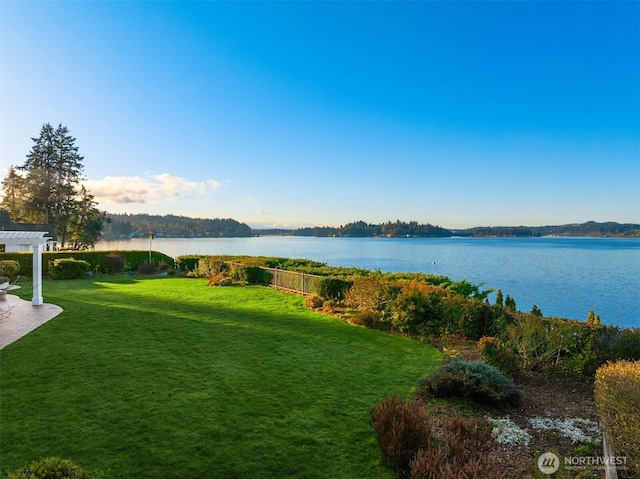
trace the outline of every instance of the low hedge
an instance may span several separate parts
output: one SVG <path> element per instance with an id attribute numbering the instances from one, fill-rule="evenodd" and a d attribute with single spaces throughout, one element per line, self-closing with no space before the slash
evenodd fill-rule
<path id="1" fill-rule="evenodd" d="M 616 457 L 627 457 L 627 464 L 640 478 L 640 361 L 629 361 L 624 360 L 602 365 L 596 372 L 594 392 L 598 414 Z"/>
<path id="2" fill-rule="evenodd" d="M 107 256 L 115 253 L 122 257 L 125 262 L 125 269 L 131 271 L 136 271 L 140 265 L 149 261 L 149 250 L 145 251 L 67 251 L 43 252 L 43 265 L 47 265 L 57 259 L 68 258 L 85 261 L 89 264 L 89 270 L 101 274 L 109 273 L 109 267 Z M 16 252 L 12 253 L 0 253 L 0 260 L 12 260 L 17 261 L 20 266 L 20 272 L 25 275 L 31 275 L 33 268 L 33 264 L 32 260 L 33 256 L 31 252 Z M 152 263 L 156 264 L 164 262 L 170 265 L 174 265 L 174 260 L 170 256 L 156 251 L 151 252 Z"/>
<path id="3" fill-rule="evenodd" d="M 78 260 L 71 258 L 60 258 L 50 262 L 49 267 L 50 274 L 53 279 L 75 279 L 83 277 L 89 270 L 89 264 L 83 260 Z"/>

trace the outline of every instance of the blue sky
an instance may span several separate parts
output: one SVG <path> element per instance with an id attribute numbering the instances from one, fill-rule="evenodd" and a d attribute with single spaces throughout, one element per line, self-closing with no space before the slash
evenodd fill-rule
<path id="1" fill-rule="evenodd" d="M 23 161 L 44 122 L 68 126 L 84 159 L 87 186 L 105 211 L 233 218 L 255 226 L 339 225 L 358 220 L 376 223 L 397 219 L 455 227 L 487 225 L 537 225 L 595 221 L 640 222 L 640 3 L 633 1 L 233 2 L 43 2 L 2 0 L 0 6 L 0 176 Z"/>

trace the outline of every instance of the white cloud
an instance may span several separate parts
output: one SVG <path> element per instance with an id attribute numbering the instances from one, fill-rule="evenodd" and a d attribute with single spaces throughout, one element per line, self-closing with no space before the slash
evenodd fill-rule
<path id="1" fill-rule="evenodd" d="M 256 211 L 256 214 L 259 215 L 267 215 L 268 213 L 268 212 L 260 209 Z"/>
<path id="2" fill-rule="evenodd" d="M 220 183 L 214 180 L 191 181 L 184 178 L 171 175 L 166 172 L 152 177 L 133 176 L 129 177 L 124 176 L 120 177 L 108 176 L 100 180 L 86 180 L 85 185 L 90 193 L 94 195 L 97 202 L 101 204 L 125 204 L 136 203 L 140 204 L 151 203 L 156 203 L 164 199 L 172 197 L 189 197 L 195 194 L 205 196 L 213 190 L 220 187 Z"/>

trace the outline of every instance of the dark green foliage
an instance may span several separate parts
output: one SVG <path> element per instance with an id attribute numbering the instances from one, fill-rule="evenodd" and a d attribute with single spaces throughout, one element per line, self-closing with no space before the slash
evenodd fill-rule
<path id="1" fill-rule="evenodd" d="M 401 398 L 392 396 L 381 400 L 370 410 L 370 417 L 386 464 L 402 476 L 407 476 L 410 470 L 410 465 L 412 460 L 420 450 L 427 449 L 433 439 L 432 430 L 428 414 L 422 405 L 414 401 L 408 402 Z"/>
<path id="2" fill-rule="evenodd" d="M 108 253 L 105 258 L 105 264 L 108 274 L 119 274 L 124 270 L 125 264 L 124 258 L 120 254 L 116 253 Z"/>
<path id="3" fill-rule="evenodd" d="M 344 299 L 344 294 L 349 288 L 351 284 L 349 281 L 338 278 L 326 278 L 321 278 L 316 284 L 316 292 L 322 299 L 340 301 Z"/>
<path id="4" fill-rule="evenodd" d="M 543 317 L 543 313 L 542 312 L 536 304 L 534 304 L 530 313 L 531 314 L 536 316 Z"/>
<path id="5" fill-rule="evenodd" d="M 68 460 L 55 457 L 41 459 L 12 473 L 8 474 L 7 479 L 94 479 L 98 477 L 95 473 L 88 471 Z"/>
<path id="6" fill-rule="evenodd" d="M 497 368 L 481 361 L 454 360 L 441 366 L 430 375 L 420 380 L 416 392 L 416 396 L 451 397 L 467 397 L 476 401 L 500 404 L 516 405 L 520 402 L 522 393 L 515 387 L 514 383 L 503 375 Z"/>
<path id="7" fill-rule="evenodd" d="M 502 291 L 499 288 L 496 295 L 495 305 L 498 306 L 503 307 L 504 305 L 504 299 Z"/>
<path id="8" fill-rule="evenodd" d="M 110 222 L 104 227 L 104 237 L 108 239 L 116 239 L 123 235 L 146 236 L 151 230 L 154 234 L 169 237 L 192 237 L 196 235 L 203 237 L 251 237 L 251 228 L 247 225 L 232 219 L 224 219 L 216 218 L 212 219 L 194 218 L 172 215 L 126 214 L 109 214 L 108 218 Z"/>
<path id="9" fill-rule="evenodd" d="M 137 273 L 138 274 L 146 275 L 149 274 L 153 274 L 156 272 L 156 268 L 154 264 L 153 263 L 145 262 L 146 263 L 142 263 L 138 266 Z"/>
<path id="10" fill-rule="evenodd" d="M 6 276 L 13 280 L 17 276 L 20 271 L 21 267 L 19 262 L 15 260 L 0 260 L 0 275 Z"/>
<path id="11" fill-rule="evenodd" d="M 499 338 L 483 336 L 477 343 L 478 351 L 482 359 L 489 364 L 497 368 L 506 375 L 510 377 L 516 376 L 519 372 L 517 358 L 513 352 L 509 350 Z"/>
<path id="12" fill-rule="evenodd" d="M 240 270 L 244 279 L 248 284 L 265 285 L 270 284 L 274 276 L 268 271 L 256 266 L 242 266 Z"/>
<path id="13" fill-rule="evenodd" d="M 60 258 L 62 259 L 57 259 L 49 263 L 49 269 L 52 279 L 75 279 L 83 277 L 89 270 L 89 265 L 86 261 L 80 260 L 76 260 L 72 258 Z"/>
<path id="14" fill-rule="evenodd" d="M 184 256 L 180 256 L 176 258 L 176 269 L 184 271 L 191 271 L 195 270 L 197 266 L 199 261 L 203 257 L 200 255 L 186 255 Z"/>
<path id="15" fill-rule="evenodd" d="M 508 295 L 507 296 L 504 305 L 507 310 L 512 312 L 516 312 L 517 308 L 515 300 Z"/>
<path id="16" fill-rule="evenodd" d="M 107 255 L 115 253 L 119 254 L 125 260 L 126 268 L 131 271 L 136 271 L 141 263 L 149 262 L 149 251 L 80 251 L 66 252 L 62 251 L 50 252 L 43 252 L 43 261 L 45 264 L 59 258 L 72 258 L 86 261 L 90 266 L 89 270 L 100 274 L 109 272 L 106 261 Z M 33 266 L 32 261 L 33 255 L 29 252 L 21 252 L 17 253 L 0 253 L 0 260 L 6 260 L 8 259 L 17 261 L 20 265 L 20 271 L 27 275 L 31 274 Z M 173 258 L 160 252 L 152 251 L 151 256 L 153 264 L 163 261 L 173 265 Z"/>

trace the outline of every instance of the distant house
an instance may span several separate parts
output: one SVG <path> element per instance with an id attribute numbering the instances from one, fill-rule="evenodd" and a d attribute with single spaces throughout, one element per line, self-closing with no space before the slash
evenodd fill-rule
<path id="1" fill-rule="evenodd" d="M 18 223 L 12 222 L 8 211 L 0 209 L 0 231 L 27 232 L 47 232 L 46 236 L 50 238 L 47 242 L 45 250 L 50 251 L 55 249 L 57 238 L 55 231 L 52 225 L 46 224 L 38 224 Z M 30 245 L 25 245 L 7 244 L 5 247 L 5 252 L 11 252 L 30 251 Z"/>

